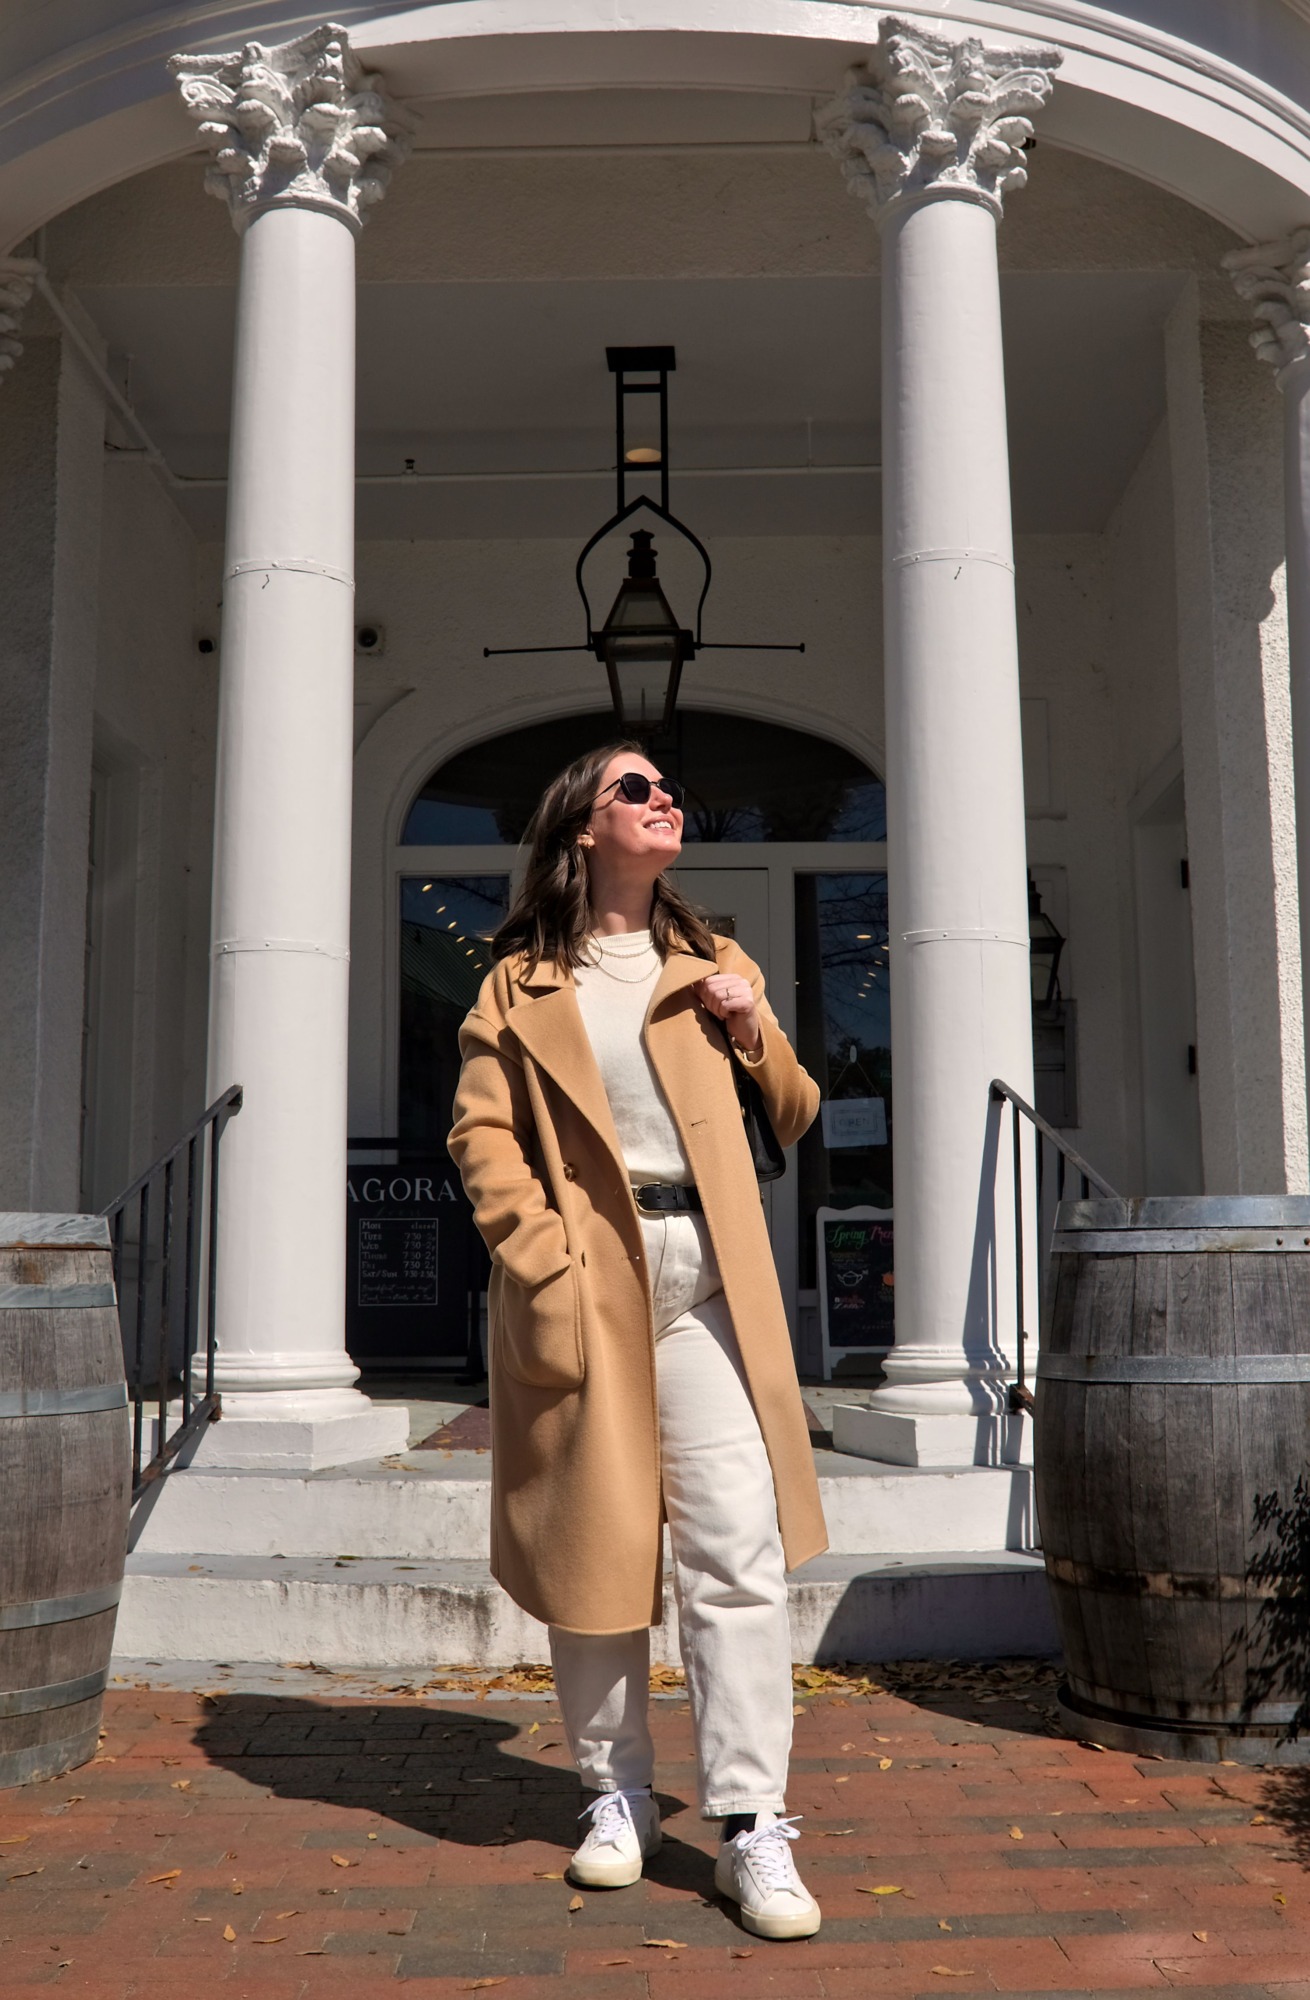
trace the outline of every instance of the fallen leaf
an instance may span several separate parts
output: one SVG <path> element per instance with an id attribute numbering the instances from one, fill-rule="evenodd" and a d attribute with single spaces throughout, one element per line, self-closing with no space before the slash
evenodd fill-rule
<path id="1" fill-rule="evenodd" d="M 190 1788 L 192 1780 L 187 1779 L 173 1781 L 170 1788 L 184 1791 Z"/>
<path id="2" fill-rule="evenodd" d="M 538 1754 L 553 1747 L 562 1747 L 562 1739 L 543 1740 L 537 1747 Z"/>
<path id="3" fill-rule="evenodd" d="M 688 1948 L 685 1943 L 666 1938 L 662 1939 L 654 1939 L 646 1938 L 641 1942 L 648 1947 L 660 1947 L 675 1950 Z"/>
<path id="4" fill-rule="evenodd" d="M 308 1948 L 299 1950 L 295 1955 L 302 1956 L 325 1955 L 325 1948 Z"/>
<path id="5" fill-rule="evenodd" d="M 534 1875 L 539 1879 L 556 1880 L 564 1880 L 563 1872 L 553 1871 L 534 1871 Z"/>
<path id="6" fill-rule="evenodd" d="M 19 1835 L 17 1836 L 9 1836 L 0 1838 L 0 1845 L 21 1844 L 25 1844 L 31 1836 Z"/>
<path id="7" fill-rule="evenodd" d="M 1257 1813 L 1249 1821 L 1249 1825 L 1261 1825 L 1269 1823 L 1265 1815 L 1261 1813 Z"/>
<path id="8" fill-rule="evenodd" d="M 938 1920 L 938 1929 L 944 1932 L 952 1932 L 952 1926 L 945 1920 Z"/>
<path id="9" fill-rule="evenodd" d="M 237 1934 L 232 1926 L 229 1924 L 225 1927 L 222 1935 L 225 1941 L 231 1942 L 235 1941 Z"/>
<path id="10" fill-rule="evenodd" d="M 234 1896 L 243 1894 L 244 1884 L 234 1881 L 231 1886 L 231 1892 Z"/>
<path id="11" fill-rule="evenodd" d="M 938 1976 L 953 1978 L 974 1976 L 973 1968 L 953 1968 L 942 1965 L 935 1965 L 930 1968 L 931 1973 Z"/>
<path id="12" fill-rule="evenodd" d="M 861 1893 L 866 1893 L 876 1896 L 886 1896 L 904 1893 L 900 1885 L 882 1885 L 870 1886 L 858 1885 Z"/>
<path id="13" fill-rule="evenodd" d="M 285 1934 L 269 1936 L 253 1936 L 250 1941 L 254 1944 L 265 1945 L 274 1944 L 285 1941 Z"/>
<path id="14" fill-rule="evenodd" d="M 12 1881 L 38 1875 L 44 1871 L 44 1864 L 24 1871 L 19 1871 L 10 1875 L 5 1879 Z"/>
<path id="15" fill-rule="evenodd" d="M 535 1721 L 530 1727 L 527 1733 L 529 1737 L 539 1732 L 541 1726 L 539 1721 Z"/>
<path id="16" fill-rule="evenodd" d="M 506 1976 L 478 1978 L 465 1986 L 460 1990 L 472 1991 L 500 1985 L 507 1982 Z"/>
<path id="17" fill-rule="evenodd" d="M 745 1958 L 753 1955 L 753 1948 L 738 1948 L 730 1951 L 730 1958 Z"/>
<path id="18" fill-rule="evenodd" d="M 335 1865 L 343 1868 L 347 1868 L 356 1865 L 352 1860 L 339 1854 L 333 1853 L 330 1858 Z"/>
<path id="19" fill-rule="evenodd" d="M 834 1780 L 834 1784 L 843 1784 L 850 1781 L 849 1773 L 837 1776 Z"/>
<path id="20" fill-rule="evenodd" d="M 1195 1939 L 1203 1943 L 1208 1942 L 1208 1931 L 1202 1930 L 1195 1930 L 1192 1934 Z"/>
<path id="21" fill-rule="evenodd" d="M 1090 1740 L 1080 1740 L 1080 1747 L 1099 1753 L 1105 1754 L 1105 1746 Z"/>
<path id="22" fill-rule="evenodd" d="M 158 1883 L 166 1883 L 179 1878 L 183 1870 L 175 1868 L 147 1879 L 147 1885 Z"/>
<path id="23" fill-rule="evenodd" d="M 1273 1900 L 1276 1904 L 1285 1905 L 1287 1900 L 1285 1895 L 1280 1892 L 1274 1892 Z"/>
<path id="24" fill-rule="evenodd" d="M 875 1741 L 885 1744 L 891 1742 L 892 1738 L 873 1732 Z"/>
<path id="25" fill-rule="evenodd" d="M 845 1743 L 839 1747 L 843 1753 L 851 1752 L 855 1750 L 857 1746 L 852 1742 L 850 1743 Z"/>
<path id="26" fill-rule="evenodd" d="M 575 1895 L 571 1900 L 568 1906 L 569 1912 L 575 1912 L 584 1908 L 584 1898 L 580 1895 Z"/>
<path id="27" fill-rule="evenodd" d="M 176 1757 L 165 1757 L 161 1759 L 161 1764 L 166 1767 L 175 1767 L 180 1764 L 182 1760 Z"/>
<path id="28" fill-rule="evenodd" d="M 289 1909 L 282 1912 L 276 1913 L 277 1920 L 286 1920 L 302 1914 L 299 1909 Z"/>
<path id="29" fill-rule="evenodd" d="M 193 1918 L 193 1922 L 199 1924 L 207 1924 L 213 1921 L 212 1917 L 205 1916 Z"/>
<path id="30" fill-rule="evenodd" d="M 879 1770 L 886 1771 L 893 1767 L 893 1759 L 889 1757 L 879 1757 Z"/>
<path id="31" fill-rule="evenodd" d="M 603 1966 L 609 1966 L 628 1965 L 632 1963 L 631 1959 L 627 1958 L 616 1958 L 601 1962 Z"/>
<path id="32" fill-rule="evenodd" d="M 378 1840 L 379 1836 L 376 1832 L 369 1832 L 366 1837 L 368 1841 L 374 1841 Z"/>
<path id="33" fill-rule="evenodd" d="M 793 1716 L 802 1716 L 807 1712 L 802 1704 L 795 1704 L 793 1708 Z"/>
<path id="34" fill-rule="evenodd" d="M 855 1828 L 848 1827 L 840 1829 L 833 1829 L 811 1828 L 810 1833 L 810 1838 L 827 1837 L 841 1837 L 855 1833 Z"/>
<path id="35" fill-rule="evenodd" d="M 1025 1836 L 1022 1830 L 1016 1826 L 1012 1826 L 1009 1830 L 1009 1837 L 1013 1840 L 1023 1840 Z"/>

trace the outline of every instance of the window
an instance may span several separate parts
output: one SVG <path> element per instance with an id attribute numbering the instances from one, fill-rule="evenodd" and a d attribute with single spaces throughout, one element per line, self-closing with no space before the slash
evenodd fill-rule
<path id="1" fill-rule="evenodd" d="M 687 785 L 684 836 L 686 842 L 881 841 L 886 837 L 885 791 L 881 782 L 855 754 L 825 739 L 749 718 L 692 710 L 678 715 L 671 740 L 655 744 L 653 756 Z M 426 782 L 410 810 L 402 838 L 405 846 L 517 845 L 547 781 L 575 757 L 614 738 L 618 730 L 611 711 L 548 720 L 475 745 L 441 765 Z"/>

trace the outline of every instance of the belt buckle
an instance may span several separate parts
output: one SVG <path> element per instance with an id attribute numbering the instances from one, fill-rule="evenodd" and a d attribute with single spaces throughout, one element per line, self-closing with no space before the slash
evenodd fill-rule
<path id="1" fill-rule="evenodd" d="M 643 1196 L 649 1194 L 658 1194 L 661 1190 L 659 1184 L 646 1183 L 634 1186 L 633 1191 L 635 1201 L 640 1213 L 648 1215 L 656 1215 L 667 1212 L 659 1202 L 652 1206 L 643 1200 Z"/>

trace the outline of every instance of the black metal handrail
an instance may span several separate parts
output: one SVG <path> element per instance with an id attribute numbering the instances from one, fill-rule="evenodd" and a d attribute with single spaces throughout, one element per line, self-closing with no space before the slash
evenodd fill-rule
<path id="1" fill-rule="evenodd" d="M 1051 1229 L 1043 1230 L 1044 1196 L 1049 1186 L 1044 1170 L 1048 1149 L 1055 1149 L 1055 1206 L 1064 1199 L 1067 1171 L 1071 1167 L 1080 1180 L 1080 1198 L 1087 1199 L 1092 1189 L 1108 1199 L 1117 1199 L 1115 1191 L 1066 1140 L 1005 1082 L 995 1078 L 990 1085 L 990 1102 L 1011 1105 L 1016 1273 L 1016 1332 L 1017 1380 L 1010 1385 L 1008 1400 L 1011 1412 L 1032 1411 L 1035 1402 L 1026 1385 L 1025 1345 L 1029 1337 L 1026 1327 L 1024 1225 L 1021 1119 L 1026 1119 L 1034 1129 L 1036 1148 L 1036 1180 L 1035 1193 L 1038 1251 L 1038 1305 L 1039 1323 L 1048 1262 Z M 1054 1207 L 1049 1214 L 1053 1228 Z"/>
<path id="2" fill-rule="evenodd" d="M 242 1087 L 234 1084 L 209 1106 L 193 1127 L 100 1213 L 110 1221 L 113 1265 L 132 1419 L 132 1499 L 160 1476 L 190 1437 L 221 1413 L 215 1388 L 218 1197 L 220 1144 L 224 1125 L 242 1108 Z M 180 1261 L 175 1220 L 177 1169 L 185 1154 L 185 1227 Z M 149 1401 L 158 1401 L 154 1455 L 142 1466 L 145 1407 Z M 205 1299 L 203 1393 L 196 1393 L 194 1366 L 202 1292 Z M 182 1423 L 168 1435 L 169 1404 L 175 1394 L 180 1398 Z M 153 1227 L 152 1192 L 161 1194 L 162 1227 Z M 128 1222 L 135 1203 L 135 1231 Z"/>

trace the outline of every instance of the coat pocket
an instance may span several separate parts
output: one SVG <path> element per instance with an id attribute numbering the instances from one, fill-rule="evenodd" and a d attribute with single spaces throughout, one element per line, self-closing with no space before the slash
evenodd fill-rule
<path id="1" fill-rule="evenodd" d="M 563 1271 L 531 1288 L 519 1284 L 503 1272 L 493 1351 L 508 1374 L 526 1385 L 546 1389 L 575 1389 L 581 1384 L 585 1371 L 581 1334 L 580 1300 L 576 1268 L 572 1263 Z"/>

